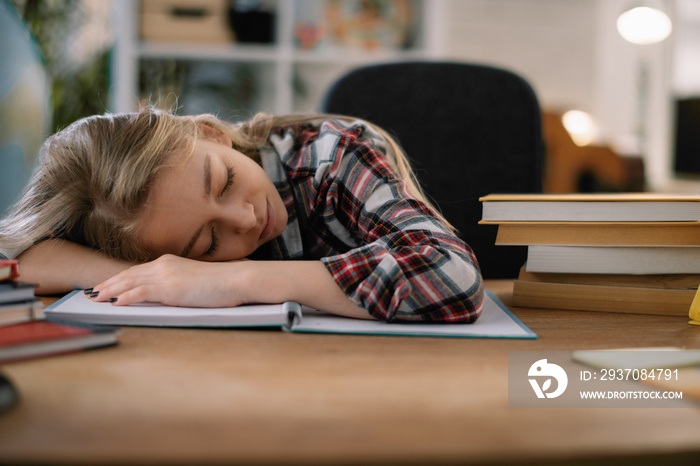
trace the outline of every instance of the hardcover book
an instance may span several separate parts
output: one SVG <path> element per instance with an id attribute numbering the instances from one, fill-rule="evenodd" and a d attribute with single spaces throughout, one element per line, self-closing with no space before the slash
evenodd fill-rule
<path id="1" fill-rule="evenodd" d="M 640 247 L 634 246 L 624 247 L 590 246 L 529 245 L 528 249 L 526 270 L 532 272 L 565 273 L 622 274 L 638 275 L 643 274 L 700 274 L 700 247 L 685 246 L 671 247 Z"/>
<path id="2" fill-rule="evenodd" d="M 483 208 L 482 223 L 515 222 L 685 222 L 700 221 L 700 195 L 692 194 L 622 193 L 612 194 L 493 194 L 480 198 Z"/>
<path id="3" fill-rule="evenodd" d="M 0 282 L 0 304 L 21 302 L 33 300 L 35 296 L 35 284 L 11 281 Z"/>
<path id="4" fill-rule="evenodd" d="M 23 302 L 3 304 L 0 304 L 0 325 L 7 325 L 34 320 L 39 320 L 44 317 L 43 310 L 43 303 L 39 300 L 32 300 Z"/>
<path id="5" fill-rule="evenodd" d="M 196 308 L 176 307 L 152 304 L 120 306 L 89 300 L 81 290 L 76 290 L 48 307 L 44 311 L 47 316 L 99 324 L 178 327 L 274 327 L 293 332 L 429 336 L 495 338 L 537 338 L 536 334 L 527 327 L 502 304 L 495 295 L 487 291 L 482 316 L 473 324 L 395 323 L 347 318 L 312 310 L 293 302 L 279 304 L 247 305 L 229 308 Z"/>
<path id="6" fill-rule="evenodd" d="M 19 276 L 17 268 L 18 264 L 18 260 L 0 259 L 0 281 L 7 280 L 14 280 Z"/>
<path id="7" fill-rule="evenodd" d="M 498 225 L 497 235 L 495 243 L 499 245 L 579 245 L 602 246 L 700 246 L 700 222 L 659 222 L 623 223 L 617 222 L 603 223 L 599 222 L 587 223 L 580 222 L 576 223 L 502 223 Z"/>
<path id="8" fill-rule="evenodd" d="M 0 363 L 67 353 L 116 344 L 119 331 L 113 328 L 47 320 L 34 321 L 0 327 Z"/>
<path id="9" fill-rule="evenodd" d="M 517 306 L 539 308 L 658 315 L 687 316 L 700 282 L 700 275 L 642 275 L 534 273 L 522 269 L 513 287 L 513 304 Z"/>

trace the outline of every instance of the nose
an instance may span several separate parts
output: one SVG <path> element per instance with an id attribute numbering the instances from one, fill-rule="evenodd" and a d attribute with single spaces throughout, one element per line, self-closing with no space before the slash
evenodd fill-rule
<path id="1" fill-rule="evenodd" d="M 239 202 L 228 206 L 222 213 L 221 223 L 227 228 L 239 234 L 243 234 L 254 228 L 257 224 L 254 207 L 251 203 L 245 202 Z"/>

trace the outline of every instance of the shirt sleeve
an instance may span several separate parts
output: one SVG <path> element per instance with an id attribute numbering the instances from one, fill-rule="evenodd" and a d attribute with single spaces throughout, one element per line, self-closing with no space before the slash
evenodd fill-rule
<path id="1" fill-rule="evenodd" d="M 321 259 L 336 281 L 350 299 L 378 319 L 388 321 L 449 322 L 462 323 L 475 321 L 481 313 L 483 302 L 483 283 L 477 261 L 470 247 L 449 230 L 426 205 L 406 194 L 402 183 L 385 159 L 383 140 L 362 125 L 356 125 L 339 135 L 332 163 L 327 166 L 319 188 L 319 197 L 324 203 L 323 219 L 332 231 L 347 244 L 355 244 L 347 252 Z"/>

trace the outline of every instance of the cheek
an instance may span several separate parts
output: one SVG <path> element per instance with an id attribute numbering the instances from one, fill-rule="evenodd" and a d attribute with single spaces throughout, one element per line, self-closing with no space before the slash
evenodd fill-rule
<path id="1" fill-rule="evenodd" d="M 219 245 L 218 252 L 213 260 L 218 261 L 229 261 L 243 259 L 251 255 L 257 248 L 258 244 L 251 239 L 243 238 L 242 237 L 224 232 L 219 235 Z"/>
<path id="2" fill-rule="evenodd" d="M 277 192 L 275 190 L 276 196 L 275 202 L 273 205 L 275 209 L 276 223 L 275 221 L 278 235 L 282 233 L 287 226 L 288 218 L 288 213 L 283 201 Z"/>

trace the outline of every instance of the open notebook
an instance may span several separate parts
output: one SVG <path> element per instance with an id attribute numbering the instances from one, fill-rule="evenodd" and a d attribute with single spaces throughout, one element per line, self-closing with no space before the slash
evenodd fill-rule
<path id="1" fill-rule="evenodd" d="M 108 303 L 96 303 L 87 298 L 81 290 L 75 290 L 43 310 L 47 318 L 57 318 L 99 324 L 173 327 L 276 327 L 295 332 L 363 334 L 495 338 L 537 338 L 536 334 L 526 326 L 515 316 L 488 290 L 485 295 L 485 305 L 481 316 L 474 324 L 445 324 L 389 323 L 340 317 L 303 307 L 294 302 L 269 305 L 248 305 L 230 308 L 197 308 L 175 307 L 153 304 L 122 306 L 114 306 Z"/>

